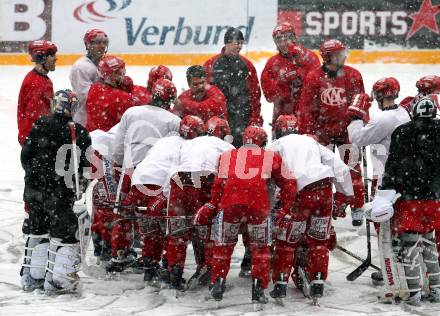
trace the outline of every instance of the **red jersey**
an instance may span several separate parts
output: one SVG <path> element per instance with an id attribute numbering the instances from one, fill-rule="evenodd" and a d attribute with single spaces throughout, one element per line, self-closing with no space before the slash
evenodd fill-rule
<path id="1" fill-rule="evenodd" d="M 320 63 L 319 59 L 315 53 L 299 45 L 304 53 L 301 61 L 297 61 L 280 53 L 268 59 L 261 76 L 261 84 L 264 95 L 268 102 L 274 103 L 273 123 L 279 115 L 296 114 L 299 106 L 299 102 L 301 94 L 301 88 L 307 74 L 315 68 L 319 67 Z"/>
<path id="2" fill-rule="evenodd" d="M 43 75 L 39 73 L 34 69 L 27 74 L 22 83 L 19 94 L 17 112 L 18 138 L 19 143 L 23 145 L 32 128 L 34 122 L 42 116 L 47 115 L 50 111 L 50 103 L 54 94 L 52 81 L 50 79 L 47 75 Z"/>
<path id="3" fill-rule="evenodd" d="M 219 159 L 218 173 L 215 179 L 212 191 L 212 201 L 221 209 L 236 205 L 242 205 L 247 206 L 251 209 L 270 210 L 270 205 L 268 189 L 269 181 L 273 180 L 280 189 L 280 198 L 283 208 L 290 210 L 294 202 L 297 190 L 296 180 L 293 175 L 283 163 L 281 156 L 276 152 L 253 146 L 245 146 L 228 151 L 222 154 Z"/>
<path id="4" fill-rule="evenodd" d="M 346 116 L 346 110 L 354 96 L 359 93 L 364 92 L 364 86 L 362 77 L 359 71 L 349 66 L 344 66 L 336 72 L 336 76 L 330 76 L 324 71 L 323 67 L 316 68 L 307 75 L 302 90 L 298 114 L 298 121 L 300 133 L 305 134 L 313 134 L 317 136 L 321 144 L 326 145 L 330 143 L 343 143 L 348 141 L 348 136 L 347 127 L 350 122 L 350 118 Z"/>
<path id="5" fill-rule="evenodd" d="M 227 120 L 226 104 L 226 100 L 224 94 L 215 86 L 207 84 L 206 88 L 206 92 L 204 97 L 200 100 L 196 100 L 193 96 L 190 89 L 187 90 L 180 94 L 178 98 L 181 104 L 174 106 L 172 112 L 182 118 L 183 116 L 190 115 L 195 115 L 201 118 L 206 123 L 211 117 L 216 116 L 221 117 Z"/>
<path id="6" fill-rule="evenodd" d="M 118 88 L 113 87 L 100 81 L 93 83 L 89 91 L 86 104 L 87 114 L 87 122 L 86 127 L 89 132 L 98 129 L 105 131 L 107 131 L 119 122 L 124 112 L 129 108 L 133 106 L 133 99 L 130 93 L 127 92 Z"/>
<path id="7" fill-rule="evenodd" d="M 134 106 L 143 105 L 147 105 L 151 104 L 152 99 L 152 95 L 151 91 L 147 88 L 142 86 L 136 85 L 134 85 L 133 89 L 131 92 L 131 94 L 133 98 L 133 104 Z"/>

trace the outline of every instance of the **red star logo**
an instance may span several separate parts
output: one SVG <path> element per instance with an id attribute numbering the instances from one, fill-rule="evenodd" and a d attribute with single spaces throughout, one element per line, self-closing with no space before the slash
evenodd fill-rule
<path id="1" fill-rule="evenodd" d="M 436 15 L 440 10 L 440 5 L 433 6 L 431 0 L 423 0 L 423 2 L 419 9 L 419 11 L 411 14 L 409 16 L 413 21 L 411 28 L 407 34 L 406 39 L 407 40 L 410 38 L 422 28 L 425 27 L 436 34 L 440 35 L 436 19 Z"/>

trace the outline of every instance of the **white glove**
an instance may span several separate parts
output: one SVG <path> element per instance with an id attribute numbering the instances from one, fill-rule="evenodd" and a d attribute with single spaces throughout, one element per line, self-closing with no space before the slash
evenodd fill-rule
<path id="1" fill-rule="evenodd" d="M 392 217 L 394 213 L 393 204 L 395 202 L 397 194 L 395 190 L 377 190 L 374 199 L 372 203 L 371 220 L 375 222 L 383 222 L 388 220 Z"/>

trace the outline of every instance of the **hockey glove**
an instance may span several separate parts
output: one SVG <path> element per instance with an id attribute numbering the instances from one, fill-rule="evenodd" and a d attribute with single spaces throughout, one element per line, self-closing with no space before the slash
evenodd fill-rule
<path id="1" fill-rule="evenodd" d="M 205 203 L 202 207 L 200 207 L 194 215 L 192 219 L 192 225 L 196 226 L 199 225 L 208 225 L 210 224 L 212 219 L 217 213 L 217 207 L 216 207 L 212 204 L 208 202 L 209 203 Z"/>
<path id="2" fill-rule="evenodd" d="M 122 79 L 120 86 L 121 89 L 129 93 L 131 93 L 132 92 L 134 88 L 134 84 L 132 79 L 128 76 L 124 76 Z"/>
<path id="3" fill-rule="evenodd" d="M 394 212 L 393 205 L 396 195 L 396 190 L 377 190 L 374 199 L 372 203 L 371 220 L 375 222 L 384 222 L 388 220 L 393 216 Z"/>
<path id="4" fill-rule="evenodd" d="M 399 106 L 403 107 L 408 113 L 410 113 L 412 112 L 412 108 L 413 102 L 415 98 L 411 96 L 407 96 L 409 97 L 406 97 L 400 102 Z"/>
<path id="5" fill-rule="evenodd" d="M 257 126 L 262 127 L 263 125 L 263 119 L 261 115 L 260 115 L 256 117 L 251 117 L 248 124 L 249 126 L 254 125 L 252 126 Z"/>
<path id="6" fill-rule="evenodd" d="M 369 120 L 369 109 L 371 106 L 371 99 L 369 95 L 365 93 L 359 93 L 361 94 L 356 94 L 354 98 L 352 99 L 351 103 L 347 109 L 347 113 L 346 111 L 348 117 L 354 119 L 360 119 L 367 123 Z"/>
<path id="7" fill-rule="evenodd" d="M 149 216 L 158 217 L 163 216 L 166 214 L 167 200 L 166 196 L 161 193 L 156 196 L 153 199 L 149 204 L 147 210 L 147 215 Z"/>

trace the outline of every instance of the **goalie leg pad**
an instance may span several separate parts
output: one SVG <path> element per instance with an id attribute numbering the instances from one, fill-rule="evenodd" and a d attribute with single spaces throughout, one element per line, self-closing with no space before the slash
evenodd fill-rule
<path id="1" fill-rule="evenodd" d="M 21 270 L 20 274 L 21 278 L 21 284 L 24 289 L 32 289 L 32 286 L 39 280 L 43 280 L 45 276 L 45 269 L 47 262 L 47 250 L 49 246 L 49 241 L 47 233 L 46 235 L 28 235 L 25 245 L 25 252 Z"/>
<path id="2" fill-rule="evenodd" d="M 408 286 L 408 292 L 417 292 L 421 290 L 420 269 L 420 262 L 419 257 L 420 253 L 418 248 L 417 248 L 419 240 L 419 233 L 414 233 L 407 232 L 400 235 L 400 243 L 401 247 L 399 253 L 399 261 L 401 261 L 404 267 L 406 281 Z"/>
<path id="3" fill-rule="evenodd" d="M 46 269 L 46 274 L 44 286 L 45 290 L 50 292 L 59 290 L 68 291 L 75 291 L 79 282 L 78 272 L 81 261 L 79 243 L 70 244 L 64 243 L 58 238 L 51 238 L 48 250 L 48 263 Z"/>
<path id="4" fill-rule="evenodd" d="M 440 270 L 438 258 L 438 254 L 436 246 L 436 240 L 435 242 L 434 232 L 432 231 L 422 236 L 423 248 L 423 260 L 425 264 L 428 279 L 430 288 L 436 288 L 440 287 Z"/>

